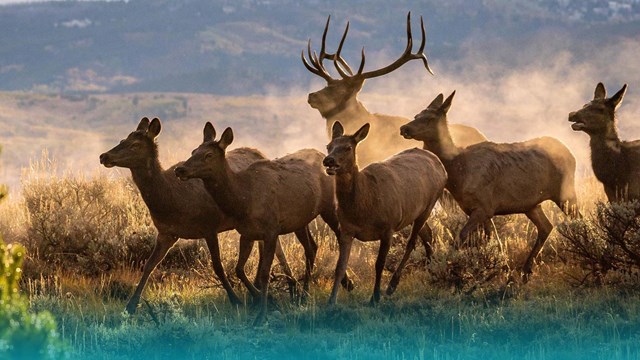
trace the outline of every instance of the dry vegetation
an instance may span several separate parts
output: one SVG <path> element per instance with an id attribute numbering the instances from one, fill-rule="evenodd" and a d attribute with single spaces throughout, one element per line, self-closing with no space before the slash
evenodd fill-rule
<path id="1" fill-rule="evenodd" d="M 319 244 L 314 283 L 308 303 L 301 305 L 289 303 L 285 280 L 277 266 L 273 270 L 272 288 L 275 293 L 267 327 L 252 329 L 249 324 L 256 312 L 245 292 L 247 307 L 233 308 L 211 270 L 204 241 L 183 241 L 174 248 L 153 276 L 143 296 L 141 308 L 134 317 L 123 314 L 124 305 L 140 275 L 141 265 L 151 250 L 155 230 L 136 190 L 127 179 L 67 174 L 59 177 L 51 161 L 41 161 L 23 176 L 23 196 L 0 206 L 0 228 L 7 240 L 24 243 L 28 249 L 22 284 L 34 311 L 47 309 L 57 318 L 59 332 L 73 356 L 100 358 L 164 358 L 171 354 L 195 358 L 219 357 L 228 359 L 261 358 L 387 358 L 435 359 L 508 358 L 518 354 L 530 359 L 557 358 L 637 358 L 640 328 L 639 263 L 612 261 L 621 251 L 611 249 L 601 213 L 617 209 L 594 204 L 603 197 L 599 184 L 591 179 L 581 181 L 581 209 L 586 218 L 565 225 L 561 233 L 554 231 L 538 259 L 536 270 L 529 284 L 521 284 L 514 266 L 522 263 L 536 232 L 523 215 L 498 217 L 495 222 L 498 236 L 483 247 L 456 250 L 451 244 L 464 223 L 465 215 L 436 212 L 429 221 L 435 234 L 434 258 L 427 265 L 421 245 L 411 257 L 405 279 L 392 297 L 385 297 L 377 307 L 366 306 L 371 289 L 377 244 L 355 243 L 348 270 L 358 286 L 352 293 L 341 292 L 339 306 L 326 307 L 337 256 L 336 239 L 325 224 L 314 222 L 312 230 Z M 232 270 L 237 254 L 237 234 L 231 231 L 220 236 L 225 269 Z M 295 274 L 304 274 L 304 257 L 293 236 L 284 239 L 284 247 Z M 397 244 L 391 250 L 382 282 L 386 284 L 402 253 L 405 238 L 397 234 Z M 554 225 L 565 222 L 565 216 L 551 204 L 544 204 Z M 595 263 L 575 250 L 585 240 L 591 247 L 588 253 L 600 256 Z M 257 262 L 255 253 L 246 267 L 253 276 Z M 631 242 L 637 234 L 635 227 L 625 234 Z M 571 236 L 583 229 L 590 232 L 584 237 Z M 611 261 L 604 272 L 603 261 Z M 238 290 L 242 285 L 232 276 Z"/>

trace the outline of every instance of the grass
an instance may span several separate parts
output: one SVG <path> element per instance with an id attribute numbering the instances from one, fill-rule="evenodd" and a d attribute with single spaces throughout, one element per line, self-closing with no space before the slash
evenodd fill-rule
<path id="1" fill-rule="evenodd" d="M 451 245 L 464 220 L 464 215 L 437 211 L 430 220 L 435 236 L 434 258 L 427 264 L 421 245 L 415 251 L 396 293 L 374 307 L 367 305 L 373 286 L 375 256 L 379 245 L 356 243 L 352 252 L 349 270 L 357 285 L 353 292 L 340 291 L 337 307 L 326 306 L 337 256 L 336 240 L 324 223 L 311 224 L 319 246 L 315 278 L 306 304 L 291 303 L 279 265 L 274 265 L 270 290 L 273 295 L 267 325 L 255 329 L 250 325 L 257 312 L 235 277 L 236 288 L 245 298 L 246 306 L 230 306 L 225 293 L 214 276 L 204 241 L 181 241 L 152 275 L 137 313 L 131 317 L 122 311 L 141 274 L 140 268 L 149 251 L 154 231 L 140 198 L 125 178 L 90 177 L 68 174 L 60 178 L 46 161 L 23 177 L 23 197 L 0 206 L 0 228 L 6 239 L 25 243 L 29 251 L 23 271 L 22 290 L 28 297 L 32 311 L 49 310 L 57 320 L 58 330 L 71 358 L 122 359 L 209 359 L 337 359 L 635 359 L 640 357 L 640 295 L 637 281 L 623 285 L 615 281 L 575 284 L 586 270 L 564 256 L 562 237 L 554 230 L 538 259 L 532 279 L 523 285 L 516 270 L 524 261 L 536 234 L 524 216 L 507 216 L 494 219 L 499 237 L 478 248 L 456 249 Z M 596 199 L 603 197 L 597 183 L 589 178 L 580 184 L 583 215 L 594 212 Z M 303 251 L 291 235 L 282 241 L 293 272 L 302 277 L 304 265 Z M 224 266 L 231 275 L 237 253 L 237 233 L 229 232 L 220 236 Z M 383 278 L 383 289 L 402 254 L 404 241 L 401 235 L 392 249 Z M 564 221 L 564 216 L 549 203 L 544 208 L 555 225 Z M 249 273 L 255 272 L 257 260 L 255 253 L 248 263 Z M 96 258 L 109 265 L 95 268 Z"/>

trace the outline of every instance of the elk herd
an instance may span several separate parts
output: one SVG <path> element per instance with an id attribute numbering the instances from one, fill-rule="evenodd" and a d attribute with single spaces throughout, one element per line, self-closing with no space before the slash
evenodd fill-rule
<path id="1" fill-rule="evenodd" d="M 493 143 L 473 127 L 448 122 L 447 115 L 453 103 L 455 91 L 445 99 L 441 93 L 411 120 L 396 116 L 370 113 L 356 98 L 366 80 L 390 73 L 411 60 L 421 60 L 427 71 L 431 72 L 425 53 L 425 29 L 421 18 L 421 41 L 418 51 L 413 53 L 410 13 L 407 17 L 407 45 L 401 57 L 385 67 L 365 72 L 365 54 L 363 48 L 359 67 L 354 71 L 341 54 L 349 28 L 348 22 L 335 53 L 327 53 L 325 45 L 330 19 L 326 21 L 319 54 L 311 50 L 311 40 L 300 58 L 307 70 L 327 81 L 327 87 L 308 95 L 308 103 L 325 118 L 329 137 L 326 155 L 315 149 L 304 149 L 274 160 L 267 159 L 260 151 L 250 148 L 227 149 L 234 139 L 233 129 L 227 127 L 218 138 L 213 124 L 206 122 L 202 142 L 187 160 L 164 171 L 159 161 L 157 139 L 161 129 L 161 120 L 143 118 L 135 130 L 112 149 L 100 156 L 100 164 L 129 168 L 158 232 L 155 246 L 144 267 L 142 277 L 125 309 L 134 313 L 150 274 L 178 239 L 205 239 L 211 255 L 213 269 L 233 305 L 243 304 L 229 282 L 221 262 L 218 233 L 234 229 L 240 234 L 238 259 L 235 273 L 260 307 L 255 323 L 263 323 L 267 314 L 269 277 L 273 260 L 276 256 L 290 280 L 293 276 L 278 239 L 281 234 L 294 233 L 303 248 L 306 262 L 302 297 L 308 293 L 318 247 L 309 229 L 309 223 L 320 215 L 337 237 L 339 252 L 329 303 L 335 305 L 340 285 L 350 291 L 354 285 L 346 273 L 353 240 L 380 242 L 375 268 L 375 280 L 371 303 L 376 304 L 381 298 L 381 277 L 395 233 L 411 224 L 411 230 L 402 259 L 392 276 L 386 292 L 390 296 L 399 284 L 402 271 L 419 237 L 429 258 L 432 253 L 432 231 L 427 221 L 438 200 L 448 193 L 469 218 L 458 236 L 462 245 L 491 236 L 491 218 L 496 215 L 524 213 L 537 228 L 537 238 L 521 270 L 525 280 L 531 274 L 534 261 L 553 227 L 541 207 L 542 201 L 551 200 L 569 217 L 579 217 L 574 180 L 576 161 L 569 149 L 556 138 L 543 137 L 517 143 Z M 640 141 L 626 142 L 618 138 L 615 113 L 623 98 L 627 85 L 608 99 L 603 84 L 598 83 L 593 100 L 569 115 L 572 129 L 589 134 L 593 172 L 602 183 L 609 201 L 640 199 Z M 254 283 L 246 275 L 245 266 L 256 240 L 259 244 L 259 263 Z M 330 75 L 326 65 L 332 66 L 339 77 Z"/>

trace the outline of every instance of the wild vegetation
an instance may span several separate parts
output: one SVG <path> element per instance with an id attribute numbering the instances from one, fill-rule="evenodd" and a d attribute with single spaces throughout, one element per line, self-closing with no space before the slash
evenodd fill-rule
<path id="1" fill-rule="evenodd" d="M 152 276 L 138 313 L 132 317 L 123 313 L 127 300 L 134 289 L 144 260 L 151 254 L 155 231 L 142 199 L 129 179 L 100 176 L 87 177 L 74 174 L 57 175 L 52 161 L 42 161 L 23 176 L 23 198 L 15 198 L 0 206 L 0 226 L 10 243 L 21 242 L 27 248 L 20 287 L 28 299 L 31 311 L 49 310 L 57 323 L 56 330 L 71 356 L 109 359 L 182 357 L 193 358 L 221 357 L 226 359 L 307 357 L 312 359 L 353 358 L 365 353 L 369 359 L 408 358 L 460 359 L 525 357 L 532 358 L 632 359 L 639 355 L 640 322 L 638 266 L 627 260 L 621 246 L 612 252 L 613 241 L 605 231 L 609 217 L 599 218 L 599 207 L 617 213 L 616 207 L 592 205 L 604 197 L 601 187 L 595 179 L 581 179 L 579 189 L 580 209 L 585 216 L 552 233 L 537 260 L 538 268 L 527 285 L 509 282 L 512 270 L 526 258 L 534 233 L 525 217 L 518 215 L 496 217 L 497 235 L 482 247 L 457 249 L 452 244 L 466 217 L 435 210 L 429 223 L 433 230 L 433 257 L 426 263 L 424 248 L 418 247 L 409 258 L 403 280 L 393 297 L 382 297 L 377 307 L 366 307 L 375 273 L 373 268 L 378 246 L 354 243 L 348 270 L 358 286 L 334 307 L 324 305 L 329 298 L 338 248 L 332 231 L 321 222 L 312 223 L 311 230 L 318 244 L 314 281 L 305 305 L 292 304 L 286 291 L 288 284 L 281 268 L 276 266 L 271 277 L 272 300 L 268 325 L 255 329 L 249 326 L 256 313 L 250 302 L 237 308 L 226 301 L 226 293 L 214 275 L 204 240 L 178 243 Z M 295 275 L 304 275 L 305 259 L 296 239 L 285 237 L 282 244 Z M 220 242 L 223 267 L 231 270 L 237 257 L 237 235 L 231 232 L 221 235 Z M 385 282 L 401 260 L 405 243 L 400 239 L 391 246 L 383 276 Z M 608 261 L 612 253 L 621 258 L 608 267 L 588 261 L 595 254 Z M 565 217 L 549 204 L 543 205 L 553 223 L 563 222 Z M 247 263 L 248 276 L 255 274 L 258 262 L 254 253 Z M 245 302 L 249 294 L 241 290 L 235 276 L 230 279 Z M 591 246 L 584 256 L 574 251 L 581 243 Z M 111 212 L 110 221 L 102 221 L 99 214 Z M 625 233 L 624 240 L 633 242 L 633 231 Z M 58 250 L 38 244 L 55 242 Z M 79 243 L 92 251 L 77 251 Z M 40 206 L 30 205 L 37 194 Z M 598 235 L 579 233 L 584 228 Z M 36 236 L 45 232 L 49 238 Z"/>

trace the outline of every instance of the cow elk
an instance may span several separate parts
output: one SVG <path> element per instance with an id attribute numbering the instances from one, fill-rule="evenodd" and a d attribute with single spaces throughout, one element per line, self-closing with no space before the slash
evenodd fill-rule
<path id="1" fill-rule="evenodd" d="M 352 135 L 344 135 L 344 129 L 339 121 L 334 123 L 332 131 L 332 138 L 327 148 L 329 153 L 323 162 L 327 173 L 334 176 L 340 228 L 339 243 L 339 257 L 336 268 L 334 283 L 329 301 L 330 305 L 336 303 L 338 288 L 346 272 L 352 244 L 354 237 L 362 241 L 381 241 L 375 266 L 376 276 L 371 304 L 379 302 L 381 276 L 394 233 L 409 225 L 413 225 L 404 255 L 390 282 L 387 293 L 392 294 L 399 282 L 401 272 L 406 263 L 419 235 L 428 252 L 432 249 L 430 244 L 432 233 L 426 222 L 438 198 L 442 195 L 447 177 L 444 166 L 433 153 L 417 148 L 405 150 L 382 162 L 371 163 L 360 172 L 356 159 L 356 147 L 368 134 L 370 127 L 367 123 Z"/>
<path id="2" fill-rule="evenodd" d="M 542 137 L 518 143 L 501 144 L 490 142 L 486 142 L 463 148 L 458 147 L 452 139 L 447 124 L 447 116 L 455 91 L 444 102 L 442 94 L 438 95 L 427 108 L 415 116 L 415 119 L 402 127 L 400 132 L 405 138 L 423 141 L 424 148 L 435 153 L 443 163 L 448 173 L 448 179 L 446 187 L 469 217 L 460 234 L 460 239 L 464 244 L 471 234 L 494 215 L 502 215 L 523 213 L 531 220 L 538 230 L 537 239 L 523 267 L 525 281 L 531 273 L 534 259 L 540 251 L 553 227 L 544 213 L 540 204 L 546 200 L 552 200 L 567 214 L 573 216 L 578 215 L 574 183 L 575 169 L 575 158 L 563 143 L 551 137 Z"/>
<path id="3" fill-rule="evenodd" d="M 621 201 L 640 200 L 640 140 L 632 141 L 621 141 L 618 135 L 615 112 L 622 101 L 627 88 L 626 84 L 615 94 L 607 99 L 605 87 L 602 83 L 598 83 L 595 90 L 594 99 L 579 110 L 569 114 L 569 121 L 573 123 L 571 126 L 574 131 L 582 131 L 588 134 L 590 138 L 591 160 L 593 170 L 597 179 L 603 183 L 606 195 L 610 202 Z"/>
<path id="4" fill-rule="evenodd" d="M 193 151 L 192 155 L 183 165 L 176 168 L 175 172 L 180 179 L 202 178 L 205 186 L 224 213 L 237 220 L 236 229 L 241 234 L 239 257 L 236 269 L 237 274 L 254 296 L 260 295 L 261 299 L 260 311 L 254 322 L 259 325 L 266 318 L 269 275 L 278 236 L 303 229 L 308 233 L 308 224 L 320 214 L 338 236 L 338 232 L 334 195 L 334 187 L 332 179 L 325 174 L 321 163 L 324 156 L 320 152 L 310 149 L 302 150 L 275 160 L 259 160 L 243 170 L 236 170 L 231 167 L 226 149 L 233 140 L 233 133 L 230 127 L 224 130 L 219 140 L 215 141 L 215 130 L 210 122 L 205 125 L 203 143 Z M 261 267 L 258 271 L 260 290 L 256 289 L 246 278 L 244 267 L 255 240 L 263 240 L 264 250 L 261 260 Z M 303 242 L 306 257 L 305 290 L 307 290 L 314 263 L 317 247 L 309 235 L 309 245 Z"/>
<path id="5" fill-rule="evenodd" d="M 360 145 L 358 160 L 360 166 L 364 166 L 372 162 L 381 161 L 402 150 L 414 147 L 413 143 L 404 139 L 397 134 L 397 129 L 409 120 L 403 117 L 370 113 L 356 97 L 363 87 L 365 80 L 389 74 L 411 60 L 421 60 L 428 72 L 432 73 L 424 51 L 426 39 L 423 20 L 421 16 L 421 28 L 422 40 L 417 53 L 412 53 L 413 42 L 411 28 L 410 12 L 407 16 L 407 45 L 401 56 L 391 64 L 376 70 L 364 72 L 365 54 L 363 48 L 359 67 L 355 73 L 342 56 L 341 53 L 349 28 L 348 22 L 342 37 L 336 53 L 327 53 L 325 43 L 331 17 L 327 19 L 322 38 L 320 53 L 312 52 L 310 39 L 308 43 L 308 61 L 303 51 L 301 56 L 304 66 L 312 73 L 326 80 L 327 86 L 321 90 L 309 94 L 308 99 L 309 105 L 318 110 L 326 122 L 327 133 L 330 134 L 334 122 L 340 120 L 346 132 L 353 133 L 365 123 L 369 123 L 371 127 L 369 132 L 368 141 Z M 451 124 L 451 133 L 456 143 L 463 147 L 487 140 L 485 136 L 476 129 L 465 125 Z M 335 79 L 325 67 L 323 60 L 328 60 L 332 62 L 340 77 Z"/>
<path id="6" fill-rule="evenodd" d="M 131 133 L 116 146 L 107 152 L 100 155 L 100 163 L 109 168 L 116 166 L 130 169 L 133 180 L 140 192 L 158 232 L 155 246 L 144 266 L 143 274 L 126 307 L 128 313 L 134 313 L 149 276 L 179 238 L 188 239 L 205 239 L 211 255 L 213 268 L 227 293 L 231 303 L 238 305 L 242 303 L 235 293 L 225 274 L 221 261 L 217 233 L 235 228 L 235 223 L 232 218 L 225 216 L 211 199 L 200 180 L 193 180 L 186 182 L 179 181 L 174 172 L 175 165 L 167 170 L 163 169 L 158 158 L 158 147 L 156 139 L 161 130 L 161 121 L 155 117 L 151 122 L 145 117 L 140 122 L 136 130 Z M 254 149 L 241 148 L 229 152 L 228 156 L 230 165 L 234 170 L 239 170 L 258 160 L 264 159 L 264 155 Z M 291 273 L 281 248 L 278 256 L 287 274 Z"/>

